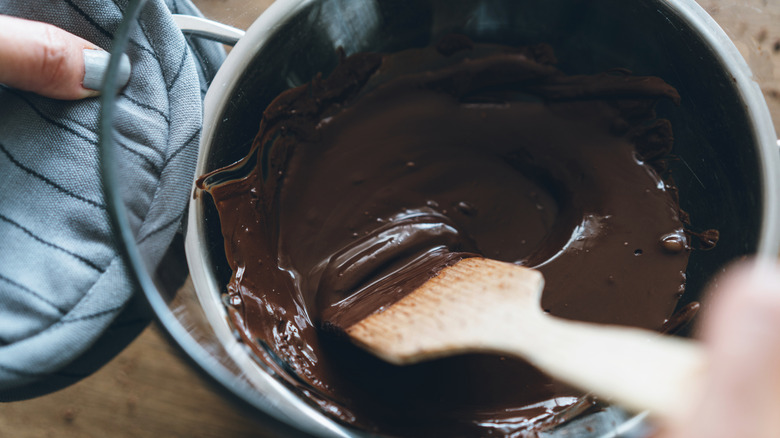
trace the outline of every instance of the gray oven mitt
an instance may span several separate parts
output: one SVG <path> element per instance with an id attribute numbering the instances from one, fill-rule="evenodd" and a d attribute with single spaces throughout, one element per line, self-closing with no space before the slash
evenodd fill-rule
<path id="1" fill-rule="evenodd" d="M 0 401 L 20 400 L 53 391 L 76 381 L 98 368 L 123 348 L 145 327 L 150 318 L 141 306 L 126 306 L 136 291 L 135 282 L 114 241 L 101 184 L 97 132 L 100 106 L 97 98 L 73 102 L 51 100 L 0 85 Z M 180 227 L 193 176 L 202 121 L 202 98 L 225 53 L 219 44 L 186 39 L 172 21 L 171 13 L 199 14 L 188 0 L 149 0 L 141 13 L 126 52 L 133 66 L 130 81 L 117 100 L 114 136 L 130 219 L 142 253 L 152 266 L 157 265 Z M 0 0 L 0 13 L 51 23 L 109 50 L 128 0 L 68 0 L 54 1 Z"/>

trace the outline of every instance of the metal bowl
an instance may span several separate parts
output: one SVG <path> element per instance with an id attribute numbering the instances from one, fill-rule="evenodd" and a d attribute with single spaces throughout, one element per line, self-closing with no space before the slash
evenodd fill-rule
<path id="1" fill-rule="evenodd" d="M 717 24 L 692 0 L 424 0 L 277 0 L 252 26 L 234 47 L 211 85 L 205 100 L 204 125 L 197 174 L 202 174 L 236 161 L 246 155 L 266 105 L 283 90 L 308 82 L 316 73 L 332 71 L 339 59 L 338 47 L 348 54 L 363 51 L 393 51 L 425 45 L 451 32 L 463 33 L 477 41 L 525 44 L 545 42 L 554 46 L 562 70 L 570 74 L 599 72 L 618 66 L 639 74 L 660 76 L 679 90 L 683 100 L 680 106 L 661 102 L 657 113 L 672 122 L 676 137 L 672 172 L 680 192 L 681 205 L 702 229 L 717 228 L 722 236 L 716 250 L 693 252 L 687 273 L 688 289 L 680 305 L 699 298 L 704 285 L 729 261 L 749 253 L 776 257 L 780 240 L 780 165 L 774 129 L 763 97 L 743 59 Z M 176 314 L 150 300 L 162 322 L 194 361 L 231 393 L 249 404 L 256 414 L 290 430 L 322 436 L 360 436 L 364 433 L 334 422 L 260 364 L 232 333 L 220 296 L 231 274 L 224 257 L 223 242 L 215 209 L 207 196 L 197 196 L 190 204 L 186 241 L 189 267 L 203 314 L 196 306 Z M 545 432 L 543 436 L 641 436 L 645 429 L 641 418 L 610 408 Z M 200 321 L 199 338 L 181 335 L 177 325 L 184 319 Z"/>

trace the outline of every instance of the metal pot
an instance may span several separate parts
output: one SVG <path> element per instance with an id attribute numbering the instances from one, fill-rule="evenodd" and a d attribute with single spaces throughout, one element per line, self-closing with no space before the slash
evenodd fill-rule
<path id="1" fill-rule="evenodd" d="M 777 257 L 780 238 L 780 165 L 775 132 L 763 97 L 742 57 L 718 25 L 692 0 L 605 0 L 598 2 L 575 0 L 277 0 L 242 36 L 239 31 L 180 22 L 182 26 L 203 35 L 223 34 L 225 43 L 240 38 L 214 80 L 205 99 L 204 124 L 197 174 L 202 174 L 240 159 L 248 151 L 265 106 L 283 90 L 308 82 L 318 72 L 328 73 L 337 63 L 339 46 L 349 55 L 360 51 L 393 51 L 426 44 L 450 32 L 463 33 L 478 41 L 496 41 L 511 44 L 550 43 L 563 63 L 559 67 L 567 73 L 593 73 L 622 66 L 640 74 L 660 76 L 679 90 L 683 100 L 679 107 L 661 103 L 657 111 L 674 125 L 676 141 L 673 173 L 680 192 L 681 207 L 695 217 L 698 227 L 720 229 L 722 237 L 716 250 L 692 254 L 688 271 L 688 290 L 682 304 L 698 299 L 704 284 L 730 260 L 749 253 Z M 360 436 L 364 434 L 334 422 L 252 358 L 231 332 L 220 295 L 231 273 L 224 259 L 223 243 L 214 207 L 201 195 L 191 202 L 188 219 L 186 245 L 189 266 L 200 305 L 174 315 L 169 306 L 152 305 L 166 328 L 194 361 L 231 393 L 250 405 L 256 414 L 285 430 L 325 436 Z M 564 425 L 543 436 L 643 436 L 643 415 L 631 416 L 614 407 Z M 197 322 L 197 337 L 191 328 L 181 331 L 184 320 Z"/>

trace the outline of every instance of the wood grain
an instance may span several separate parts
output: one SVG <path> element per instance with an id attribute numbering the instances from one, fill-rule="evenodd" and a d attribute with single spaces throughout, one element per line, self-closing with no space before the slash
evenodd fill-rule
<path id="1" fill-rule="evenodd" d="M 169 437 L 195 438 L 226 437 L 240 438 L 271 436 L 263 433 L 259 425 L 239 412 L 235 406 L 225 400 L 187 363 L 182 359 L 156 326 L 151 325 L 131 345 L 111 362 L 93 375 L 70 387 L 50 395 L 31 400 L 0 405 L 0 436 L 19 438 L 94 438 Z"/>

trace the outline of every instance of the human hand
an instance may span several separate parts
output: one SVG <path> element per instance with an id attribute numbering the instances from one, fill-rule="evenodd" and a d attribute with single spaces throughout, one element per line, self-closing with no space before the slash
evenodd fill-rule
<path id="1" fill-rule="evenodd" d="M 8 16 L 0 15 L 0 82 L 9 86 L 55 99 L 72 100 L 98 96 L 109 60 L 109 54 L 95 45 L 52 25 Z M 129 81 L 130 69 L 129 60 L 125 54 L 120 64 L 119 80 L 121 87 Z"/>
<path id="2" fill-rule="evenodd" d="M 705 380 L 701 401 L 677 424 L 669 424 L 657 438 L 780 438 L 780 269 L 777 265 L 767 266 L 743 265 L 735 268 L 722 278 L 713 294 L 713 300 L 703 320 L 700 333 L 711 363 L 709 373 Z"/>

